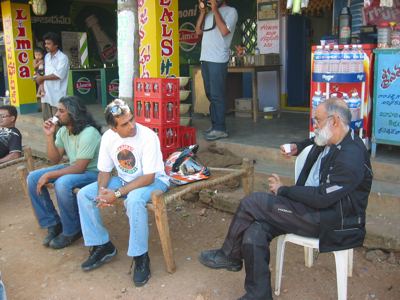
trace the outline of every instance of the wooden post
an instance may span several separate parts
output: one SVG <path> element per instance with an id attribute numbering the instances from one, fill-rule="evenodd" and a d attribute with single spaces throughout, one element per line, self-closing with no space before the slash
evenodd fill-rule
<path id="1" fill-rule="evenodd" d="M 24 156 L 26 160 L 27 164 L 28 172 L 30 172 L 34 170 L 34 162 L 32 154 L 32 149 L 29 147 L 24 147 Z"/>
<path id="2" fill-rule="evenodd" d="M 168 220 L 166 208 L 163 197 L 163 192 L 158 190 L 157 190 L 152 193 L 152 202 L 154 207 L 154 211 L 156 223 L 161 243 L 162 249 L 167 270 L 170 273 L 174 273 L 176 269 L 175 260 L 174 262 L 173 252 L 170 235 Z"/>
<path id="3" fill-rule="evenodd" d="M 18 166 L 18 168 L 17 169 L 20 180 L 22 186 L 26 197 L 29 198 L 27 183 L 28 170 L 27 169 L 25 166 Z"/>
<path id="4" fill-rule="evenodd" d="M 242 168 L 246 170 L 245 174 L 242 178 L 242 184 L 244 192 L 246 196 L 251 194 L 253 192 L 254 188 L 254 167 L 253 160 L 249 160 L 248 158 L 243 158 L 242 164 Z"/>

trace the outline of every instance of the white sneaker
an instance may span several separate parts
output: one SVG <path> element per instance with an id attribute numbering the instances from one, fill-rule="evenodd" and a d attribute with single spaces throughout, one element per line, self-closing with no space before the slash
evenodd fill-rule
<path id="1" fill-rule="evenodd" d="M 217 140 L 222 138 L 226 138 L 228 137 L 228 133 L 224 131 L 212 130 L 212 131 L 205 135 L 205 139 L 209 141 Z"/>

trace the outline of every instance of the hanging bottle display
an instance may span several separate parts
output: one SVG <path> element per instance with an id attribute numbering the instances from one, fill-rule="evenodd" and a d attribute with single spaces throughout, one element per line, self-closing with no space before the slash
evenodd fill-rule
<path id="1" fill-rule="evenodd" d="M 351 13 L 349 7 L 343 7 L 343 8 L 339 16 L 339 44 L 350 44 L 351 40 L 351 30 L 352 18 Z"/>

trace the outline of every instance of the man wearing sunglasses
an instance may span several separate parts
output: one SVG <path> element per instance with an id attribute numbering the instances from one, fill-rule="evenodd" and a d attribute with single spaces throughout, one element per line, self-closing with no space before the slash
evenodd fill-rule
<path id="1" fill-rule="evenodd" d="M 208 140 L 215 140 L 228 137 L 225 121 L 226 82 L 228 64 L 230 53 L 230 47 L 238 17 L 236 9 L 227 5 L 225 0 L 199 0 L 199 7 L 200 13 L 196 25 L 196 34 L 202 37 L 201 55 L 200 57 L 203 81 L 206 95 L 210 103 L 209 107 L 211 122 L 210 128 L 205 131 L 205 138 Z M 211 7 L 207 14 L 207 6 Z"/>
<path id="2" fill-rule="evenodd" d="M 22 149 L 22 137 L 20 132 L 15 126 L 16 121 L 18 114 L 17 109 L 13 106 L 9 105 L 0 106 L 0 163 L 6 162 L 17 158 L 21 157 Z"/>
<path id="3" fill-rule="evenodd" d="M 289 156 L 296 155 L 308 146 L 312 146 L 294 186 L 284 186 L 278 175 L 274 174 L 268 179 L 270 193 L 254 193 L 243 199 L 233 218 L 223 245 L 220 249 L 202 251 L 199 257 L 200 262 L 210 268 L 240 271 L 244 260 L 246 273 L 245 284 L 246 293 L 240 300 L 272 300 L 271 280 L 269 266 L 270 257 L 269 246 L 272 239 L 282 234 L 291 233 L 309 237 L 319 238 L 319 252 L 327 252 L 348 249 L 362 246 L 365 235 L 365 227 L 366 209 L 372 182 L 372 173 L 369 154 L 361 139 L 350 129 L 351 113 L 345 102 L 336 98 L 328 100 L 317 107 L 314 125 L 315 138 L 291 145 L 289 153 L 283 152 Z"/>
<path id="4" fill-rule="evenodd" d="M 128 252 L 128 256 L 133 257 L 135 264 L 132 281 L 138 287 L 146 284 L 150 277 L 150 261 L 148 253 L 148 218 L 146 204 L 151 198 L 151 193 L 155 190 L 167 191 L 170 182 L 164 171 L 164 166 L 158 137 L 152 130 L 142 125 L 135 123 L 134 117 L 129 107 L 122 100 L 116 99 L 105 108 L 105 119 L 110 128 L 105 132 L 102 138 L 98 163 L 99 174 L 97 182 L 89 185 L 80 190 L 78 194 L 78 202 L 83 235 L 86 246 L 92 247 L 88 259 L 80 266 L 85 272 L 99 267 L 117 254 L 117 250 L 110 240 L 109 234 L 101 219 L 100 208 L 111 206 L 117 201 L 123 201 L 126 208 L 126 213 L 129 219 L 130 229 Z M 112 176 L 111 171 L 115 168 L 119 176 Z"/>

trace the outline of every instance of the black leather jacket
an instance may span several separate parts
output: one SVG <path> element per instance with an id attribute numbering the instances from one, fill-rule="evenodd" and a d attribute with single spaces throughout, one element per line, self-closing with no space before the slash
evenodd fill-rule
<path id="1" fill-rule="evenodd" d="M 294 201 L 300 202 L 308 206 L 320 210 L 320 225 L 319 244 L 320 252 L 326 252 L 347 249 L 362 246 L 365 236 L 365 221 L 366 211 L 373 175 L 369 155 L 361 139 L 350 131 L 339 145 L 332 145 L 329 152 L 321 161 L 320 174 L 320 185 L 316 187 L 304 186 L 311 168 L 324 148 L 314 145 L 310 151 L 295 186 L 284 186 L 279 189 L 278 194 L 289 198 Z M 297 144 L 299 154 L 307 146 L 314 143 L 312 139 Z"/>

